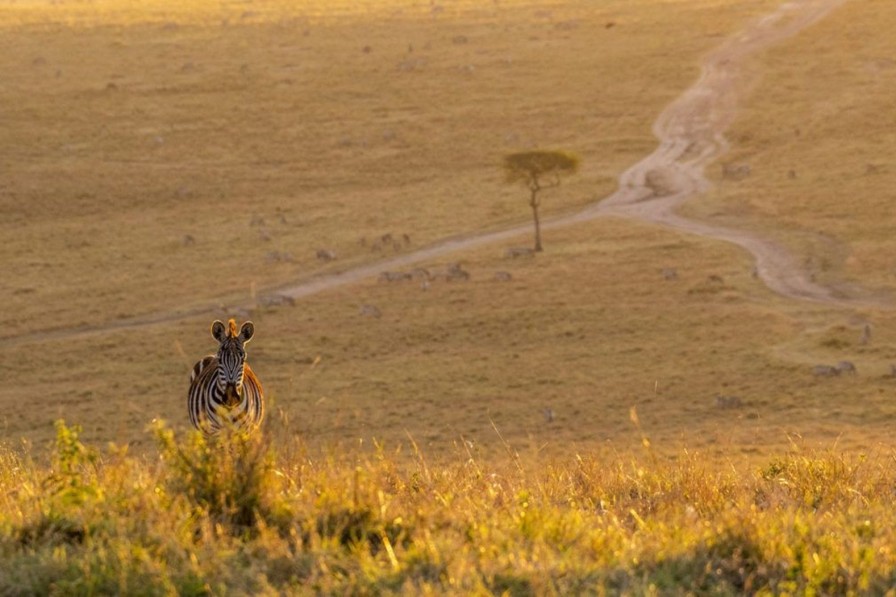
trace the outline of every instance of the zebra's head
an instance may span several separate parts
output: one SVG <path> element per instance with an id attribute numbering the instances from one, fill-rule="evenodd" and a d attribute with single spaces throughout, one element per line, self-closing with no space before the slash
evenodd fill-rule
<path id="1" fill-rule="evenodd" d="M 252 322 L 244 322 L 238 334 L 235 319 L 230 319 L 227 326 L 220 321 L 215 321 L 212 325 L 212 335 L 220 344 L 217 355 L 218 363 L 218 383 L 225 389 L 225 405 L 232 408 L 241 401 L 240 395 L 242 388 L 246 358 L 245 345 L 254 336 L 254 326 Z"/>

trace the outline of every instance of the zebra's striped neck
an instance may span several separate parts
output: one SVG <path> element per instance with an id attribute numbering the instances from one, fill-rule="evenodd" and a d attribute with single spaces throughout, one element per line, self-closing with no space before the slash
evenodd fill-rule
<path id="1" fill-rule="evenodd" d="M 219 370 L 215 376 L 215 383 L 217 388 L 223 390 L 229 384 L 235 386 L 241 392 L 243 385 L 243 375 L 239 375 L 239 380 L 236 382 L 229 382 L 226 375 L 219 369 Z"/>
<path id="2" fill-rule="evenodd" d="M 246 399 L 243 389 L 243 373 L 242 369 L 236 383 L 231 382 L 227 379 L 227 375 L 219 368 L 215 377 L 215 389 L 211 398 L 217 403 L 232 408 L 242 404 Z"/>

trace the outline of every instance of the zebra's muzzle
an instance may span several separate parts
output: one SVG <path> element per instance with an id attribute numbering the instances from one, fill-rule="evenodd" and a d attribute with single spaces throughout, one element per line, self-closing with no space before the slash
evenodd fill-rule
<path id="1" fill-rule="evenodd" d="M 224 400 L 224 405 L 229 408 L 232 408 L 239 404 L 241 400 L 238 390 L 235 384 L 228 383 L 225 387 Z"/>

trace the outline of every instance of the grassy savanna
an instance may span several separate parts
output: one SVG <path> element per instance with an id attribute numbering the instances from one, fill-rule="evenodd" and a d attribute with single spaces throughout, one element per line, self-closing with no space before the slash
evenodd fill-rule
<path id="1" fill-rule="evenodd" d="M 697 58 L 748 18 L 775 2 L 618 2 L 584 6 L 579 3 L 462 3 L 435 13 L 428 3 L 395 3 L 322 18 L 320 4 L 267 3 L 219 9 L 152 3 L 139 10 L 131 2 L 109 3 L 98 12 L 65 3 L 26 8 L 4 4 L 2 12 L 3 131 L 4 182 L 2 199 L 4 244 L 3 327 L 11 335 L 246 299 L 252 288 L 265 289 L 330 269 L 381 258 L 371 245 L 384 234 L 408 234 L 416 247 L 450 235 L 526 221 L 525 198 L 504 184 L 500 164 L 503 153 L 532 147 L 575 151 L 583 157 L 582 173 L 545 201 L 544 215 L 589 203 L 613 189 L 616 175 L 654 146 L 650 125 L 658 111 L 697 75 Z M 340 260 L 327 266 L 314 259 L 317 248 L 333 250 Z"/>
<path id="2" fill-rule="evenodd" d="M 587 8 L 576 3 L 461 4 L 441 12 L 413 5 L 321 17 L 314 7 L 268 4 L 247 15 L 153 4 L 136 11 L 131 3 L 108 3 L 104 12 L 83 11 L 78 4 L 4 5 L 1 67 L 10 80 L 0 91 L 10 116 L 3 120 L 5 177 L 2 191 L 4 331 L 11 336 L 211 305 L 249 303 L 256 292 L 409 249 L 373 245 L 385 233 L 410 235 L 412 248 L 446 236 L 528 221 L 526 197 L 504 183 L 501 156 L 527 147 L 564 148 L 582 156 L 582 171 L 544 197 L 543 215 L 574 208 L 611 191 L 616 175 L 654 146 L 649 124 L 661 108 L 696 76 L 699 56 L 771 3 L 615 2 Z M 668 260 L 667 244 L 685 243 L 695 254 L 708 245 L 615 221 L 549 237 L 556 256 L 531 264 L 497 263 L 504 246 L 456 258 L 479 260 L 472 284 L 417 293 L 414 286 L 351 288 L 274 312 L 253 312 L 261 327 L 249 355 L 279 406 L 319 439 L 355 439 L 355 419 L 372 435 L 395 434 L 396 425 L 455 438 L 441 423 L 442 413 L 469 414 L 459 431 L 491 427 L 481 411 L 503 409 L 527 415 L 500 421 L 503 432 L 525 438 L 549 406 L 576 426 L 569 437 L 591 438 L 593 427 L 552 402 L 558 399 L 603 413 L 605 403 L 624 415 L 629 407 L 605 381 L 620 361 L 645 374 L 636 391 L 654 392 L 653 362 L 613 350 L 601 327 L 635 311 L 611 295 L 624 279 L 647 281 L 635 337 L 655 342 L 651 321 L 667 318 L 651 297 L 669 296 L 655 269 Z M 58 416 L 83 424 L 89 439 L 140 440 L 146 420 L 182 411 L 188 366 L 212 348 L 207 330 L 211 317 L 234 314 L 225 309 L 182 322 L 64 340 L 49 337 L 2 348 L 9 379 L 0 391 L 8 435 L 46 442 Z M 513 269 L 520 320 L 509 310 L 495 319 L 509 287 L 487 283 L 493 268 Z M 657 240 L 637 260 L 621 253 L 643 231 Z M 698 266 L 691 279 L 749 267 L 743 258 L 734 266 Z M 560 322 L 575 329 L 579 316 L 592 333 L 586 341 L 553 328 Z M 358 307 L 376 302 L 387 315 L 380 321 L 359 318 Z M 557 333 L 582 362 L 574 368 L 564 353 L 553 354 Z M 690 394 L 685 399 L 711 403 L 718 381 Z M 683 378 L 693 366 L 685 358 L 662 365 Z M 335 251 L 339 259 L 326 265 L 314 258 L 318 247 Z M 668 318 L 666 345 L 681 341 L 678 324 Z M 495 329 L 489 344 L 474 334 L 482 321 Z M 558 258 L 575 253 L 582 269 L 571 275 L 573 265 Z M 474 361 L 477 351 L 492 361 Z"/>
<path id="3" fill-rule="evenodd" d="M 257 300 L 278 287 L 422 247 L 444 238 L 529 222 L 525 193 L 504 183 L 501 156 L 531 149 L 567 150 L 581 157 L 581 171 L 543 196 L 544 216 L 571 211 L 612 191 L 616 175 L 655 147 L 649 127 L 663 106 L 696 78 L 700 56 L 777 2 L 641 1 L 600 2 L 402 3 L 140 3 L 0 4 L 2 214 L 3 430 L 10 446 L 0 454 L 0 593 L 503 593 L 884 593 L 894 585 L 892 434 L 896 317 L 889 311 L 794 302 L 772 295 L 752 273 L 752 258 L 737 247 L 609 217 L 544 233 L 545 253 L 511 260 L 504 250 L 530 244 L 530 234 L 418 264 L 436 273 L 460 261 L 470 281 L 361 281 L 274 307 Z M 729 135 L 733 150 L 713 170 L 716 188 L 685 208 L 691 215 L 764 232 L 800 252 L 824 283 L 891 288 L 887 227 L 893 132 L 881 128 L 896 91 L 888 74 L 895 9 L 881 2 L 852 3 L 751 63 L 757 78 Z M 213 349 L 209 321 L 235 315 L 257 324 L 248 358 L 269 392 L 270 424 L 257 440 L 217 449 L 185 434 L 188 367 Z M 814 378 L 812 365 L 855 362 L 858 374 Z M 146 427 L 155 418 L 165 418 L 178 435 Z M 73 429 L 52 424 L 59 417 L 83 427 L 83 444 Z M 142 314 L 160 320 L 152 325 L 130 325 Z M 334 251 L 335 261 L 317 260 L 317 249 Z"/>
<path id="4" fill-rule="evenodd" d="M 568 147 L 583 156 L 581 172 L 544 196 L 545 214 L 570 209 L 612 188 L 612 177 L 653 146 L 648 126 L 661 106 L 694 79 L 699 56 L 765 6 L 728 3 L 643 3 L 605 4 L 599 11 L 561 3 L 431 13 L 417 9 L 313 18 L 282 5 L 279 13 L 193 18 L 181 8 L 166 16 L 121 10 L 99 17 L 65 4 L 5 22 L 11 51 L 2 54 L 16 83 L 3 88 L 18 117 L 4 122 L 10 177 L 4 182 L 4 326 L 9 335 L 108 322 L 134 314 L 178 312 L 196 305 L 250 303 L 253 292 L 395 253 L 392 247 L 371 248 L 383 233 L 409 233 L 414 247 L 451 234 L 528 221 L 525 195 L 504 183 L 500 156 L 520 145 Z M 887 438 L 894 413 L 888 364 L 896 358 L 889 313 L 849 312 L 778 300 L 750 276 L 750 256 L 732 247 L 620 220 L 604 220 L 545 233 L 547 253 L 534 260 L 504 258 L 505 246 L 490 246 L 422 265 L 436 272 L 458 259 L 473 276 L 469 283 L 364 283 L 251 313 L 260 333 L 248 350 L 273 402 L 310 441 L 331 444 L 411 436 L 433 454 L 464 440 L 502 450 L 498 434 L 514 448 L 535 455 L 608 444 L 623 450 L 641 441 L 628 420 L 632 405 L 660 451 L 689 446 L 717 454 L 767 457 L 798 435 L 826 445 L 869 447 Z M 82 424 L 90 441 L 145 442 L 145 422 L 159 415 L 182 427 L 189 366 L 214 346 L 207 329 L 211 318 L 233 315 L 227 308 L 174 323 L 12 344 L 2 349 L 8 382 L 0 390 L 7 436 L 44 446 L 58 417 Z M 388 126 L 414 141 L 372 144 L 379 113 L 410 105 L 416 108 Z M 857 363 L 859 376 L 814 379 L 811 366 L 845 359 Z M 502 65 L 474 84 L 455 69 L 492 53 Z M 326 265 L 314 258 L 318 246 L 336 250 L 339 259 Z M 742 408 L 718 409 L 716 395 L 739 397 Z M 269 73 L 261 80 L 242 80 L 245 63 Z M 865 322 L 873 322 L 873 342 L 859 344 Z M 383 317 L 362 316 L 362 305 L 375 305 Z M 509 271 L 511 282 L 494 282 L 495 271 Z M 665 280 L 661 268 L 675 268 L 678 279 Z M 402 61 L 426 57 L 410 71 Z M 270 74 L 276 65 L 294 74 Z M 292 262 L 269 258 L 288 252 Z"/>
<path id="5" fill-rule="evenodd" d="M 234 314 L 226 308 L 182 321 L 84 336 L 15 342 L 15 335 L 110 321 L 131 315 L 176 313 L 197 305 L 249 303 L 253 292 L 409 249 L 371 246 L 383 233 L 409 234 L 415 247 L 443 236 L 528 221 L 525 197 L 503 183 L 500 156 L 521 146 L 567 147 L 582 156 L 582 171 L 544 197 L 545 213 L 571 209 L 611 189 L 613 176 L 652 147 L 649 125 L 661 106 L 694 79 L 699 56 L 766 6 L 756 3 L 611 3 L 587 10 L 575 4 L 523 5 L 431 12 L 420 7 L 319 17 L 285 6 L 238 17 L 176 10 L 83 12 L 68 4 L 23 11 L 5 6 L 4 69 L 13 75 L 2 91 L 16 118 L 5 120 L 4 156 L 10 172 L 3 189 L 4 328 L 14 342 L 2 349 L 8 382 L 0 390 L 7 436 L 44 445 L 58 416 L 82 424 L 90 441 L 143 442 L 146 421 L 161 415 L 181 427 L 188 367 L 212 348 L 208 320 Z M 492 448 L 505 441 L 534 455 L 608 443 L 622 450 L 640 441 L 628 420 L 632 405 L 661 450 L 689 446 L 725 454 L 768 455 L 799 435 L 822 443 L 866 447 L 886 438 L 894 415 L 888 364 L 896 358 L 890 313 L 839 310 L 778 300 L 750 276 L 750 256 L 731 247 L 621 220 L 604 220 L 546 233 L 547 253 L 536 260 L 505 260 L 503 246 L 490 246 L 423 265 L 435 271 L 458 259 L 474 277 L 469 283 L 365 283 L 252 313 L 260 333 L 248 352 L 274 403 L 310 441 L 328 444 L 409 435 L 435 453 L 463 439 Z M 847 44 L 853 16 L 842 9 L 795 40 L 760 57 L 758 89 L 783 68 L 773 60 L 831 27 L 827 38 Z M 812 364 L 855 361 L 860 375 L 829 379 L 813 378 Z M 824 181 L 827 164 L 802 157 L 794 144 L 791 161 L 805 160 L 806 179 Z M 337 251 L 337 261 L 323 265 L 313 254 L 321 246 Z M 716 395 L 739 397 L 741 408 L 718 409 Z M 705 204 L 733 191 L 731 180 L 722 180 Z M 734 134 L 733 162 L 746 150 L 743 135 Z M 764 96 L 755 92 L 742 106 L 748 116 Z M 873 323 L 873 342 L 859 344 L 864 323 Z M 848 77 L 852 70 L 817 68 L 822 75 Z M 363 317 L 361 306 L 376 305 L 383 317 Z M 850 197 L 877 197 L 875 190 L 856 187 Z M 754 175 L 736 184 L 743 192 L 762 177 Z M 498 269 L 512 273 L 511 282 L 492 281 Z M 678 279 L 665 281 L 661 268 L 676 268 Z M 806 65 L 823 63 L 804 48 Z M 821 83 L 816 101 L 828 101 Z"/>
<path id="6" fill-rule="evenodd" d="M 571 455 L 536 470 L 520 459 L 497 465 L 473 452 L 459 452 L 433 467 L 419 451 L 411 465 L 398 464 L 387 446 L 368 456 L 312 455 L 294 439 L 278 439 L 275 449 L 259 441 L 231 440 L 226 450 L 193 437 L 176 437 L 162 425 L 154 427 L 161 459 L 140 459 L 119 448 L 102 456 L 79 440 L 77 430 L 60 425 L 50 465 L 35 465 L 7 451 L 0 453 L 0 591 L 6 594 L 462 594 L 466 595 L 673 594 L 890 594 L 896 578 L 893 453 L 848 457 L 830 452 L 794 452 L 745 470 L 717 466 L 715 459 L 684 452 L 674 462 L 652 458 L 649 450 L 635 459 L 594 451 L 589 456 Z"/>
<path id="7" fill-rule="evenodd" d="M 847 285 L 851 283 L 892 291 L 896 277 L 891 224 L 896 216 L 896 130 L 887 116 L 895 110 L 896 39 L 887 33 L 896 25 L 896 5 L 875 1 L 868 3 L 845 3 L 834 15 L 754 60 L 755 69 L 760 75 L 729 132 L 732 150 L 710 173 L 717 183 L 713 191 L 689 204 L 687 210 L 701 217 L 764 231 L 797 251 L 820 280 Z M 751 166 L 748 177 L 724 177 L 724 167 Z"/>

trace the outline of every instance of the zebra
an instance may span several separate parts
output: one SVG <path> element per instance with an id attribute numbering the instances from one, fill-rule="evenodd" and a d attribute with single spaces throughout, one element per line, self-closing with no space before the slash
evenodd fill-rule
<path id="1" fill-rule="evenodd" d="M 262 385 L 246 361 L 245 345 L 254 336 L 254 323 L 246 321 L 237 333 L 236 320 L 230 319 L 227 326 L 219 320 L 214 321 L 211 327 L 212 336 L 219 342 L 220 346 L 216 355 L 208 355 L 196 363 L 193 368 L 188 396 L 188 407 L 190 420 L 193 426 L 208 435 L 216 435 L 224 426 L 238 430 L 253 431 L 260 425 L 264 416 L 263 393 Z"/>
<path id="2" fill-rule="evenodd" d="M 857 375 L 857 369 L 854 363 L 845 360 L 839 362 L 835 367 L 840 373 L 844 373 L 852 375 Z"/>

